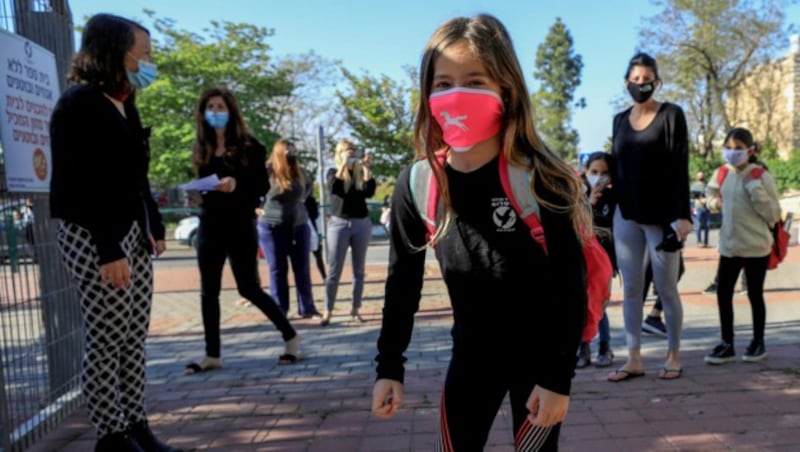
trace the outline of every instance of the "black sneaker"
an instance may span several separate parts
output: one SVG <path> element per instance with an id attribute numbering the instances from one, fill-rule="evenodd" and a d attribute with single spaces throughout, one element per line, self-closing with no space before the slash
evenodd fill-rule
<path id="1" fill-rule="evenodd" d="M 735 362 L 736 358 L 734 348 L 732 344 L 722 343 L 714 348 L 712 352 L 704 358 L 704 361 L 709 364 L 715 364 L 715 365 L 728 363 L 731 362 Z"/>
<path id="2" fill-rule="evenodd" d="M 751 342 L 742 358 L 743 361 L 748 362 L 758 362 L 764 359 L 768 356 L 764 346 L 763 341 L 755 341 L 755 340 Z"/>
<path id="3" fill-rule="evenodd" d="M 704 291 L 704 292 L 709 293 L 716 293 L 717 289 L 717 284 L 716 282 L 712 282 Z"/>
<path id="4" fill-rule="evenodd" d="M 660 316 L 650 316 L 648 315 L 642 324 L 642 331 L 663 337 L 666 337 L 667 335 L 666 327 L 662 320 Z"/>
<path id="5" fill-rule="evenodd" d="M 577 358 L 576 368 L 584 368 L 591 364 L 591 350 L 589 342 L 581 342 L 578 352 Z"/>

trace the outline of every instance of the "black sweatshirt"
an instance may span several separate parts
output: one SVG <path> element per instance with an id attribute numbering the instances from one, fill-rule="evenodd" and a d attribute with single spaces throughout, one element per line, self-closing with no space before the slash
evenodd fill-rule
<path id="1" fill-rule="evenodd" d="M 253 137 L 249 137 L 239 148 L 244 155 L 245 159 L 216 156 L 212 156 L 208 164 L 198 168 L 198 177 L 205 177 L 215 173 L 220 180 L 226 177 L 232 177 L 237 181 L 233 192 L 210 191 L 202 193 L 202 215 L 216 218 L 247 219 L 255 219 L 255 209 L 260 206 L 261 197 L 265 195 L 269 186 L 266 164 L 266 148 Z"/>
<path id="2" fill-rule="evenodd" d="M 149 142 L 150 128 L 143 128 L 132 96 L 124 102 L 126 117 L 122 116 L 113 103 L 99 90 L 86 84 L 70 88 L 62 94 L 52 113 L 50 127 L 53 168 L 50 186 L 50 208 L 52 217 L 75 223 L 87 229 L 92 236 L 101 265 L 126 257 L 120 245 L 134 221 L 138 222 L 145 234 L 148 230 L 155 240 L 163 240 L 165 235 L 162 219 L 152 195 L 148 179 L 148 172 L 150 153 Z M 150 242 L 144 237 L 145 248 L 153 252 Z"/>
<path id="3" fill-rule="evenodd" d="M 513 211 L 501 185 L 498 168 L 499 159 L 495 159 L 471 173 L 462 173 L 446 167 L 454 213 L 452 227 L 437 245 L 437 255 L 453 308 L 453 353 L 492 365 L 496 363 L 527 360 L 539 386 L 563 394 L 569 394 L 587 306 L 585 260 L 568 215 L 555 213 L 542 208 L 541 219 L 545 232 L 549 256 L 531 238 L 528 227 Z M 399 176 L 392 200 L 389 270 L 385 288 L 382 329 L 378 340 L 377 377 L 403 381 L 403 355 L 410 341 L 415 313 L 419 307 L 426 253 L 413 250 L 425 243 L 426 230 L 409 191 L 409 169 L 405 168 Z M 558 201 L 538 186 L 537 191 L 546 199 Z"/>
<path id="4" fill-rule="evenodd" d="M 615 274 L 618 270 L 613 235 L 613 219 L 616 207 L 616 201 L 614 198 L 614 193 L 612 187 L 606 186 L 601 193 L 601 196 L 597 199 L 596 204 L 592 205 L 593 221 L 594 229 L 599 242 L 606 252 L 610 260 Z M 587 196 L 591 196 L 592 189 L 584 175 L 582 178 L 584 182 Z"/>
<path id="5" fill-rule="evenodd" d="M 631 127 L 629 119 L 631 108 L 615 115 L 613 133 L 613 146 L 612 183 L 614 194 L 623 217 L 641 224 L 665 226 L 678 219 L 686 219 L 691 221 L 688 164 L 688 134 L 685 116 L 681 108 L 675 104 L 663 103 L 652 122 L 643 130 L 637 131 Z"/>
<path id="6" fill-rule="evenodd" d="M 336 178 L 337 168 L 330 168 L 327 173 L 327 184 L 330 191 L 330 215 L 342 218 L 364 218 L 368 216 L 368 208 L 365 201 L 375 195 L 376 185 L 374 178 L 364 181 L 363 190 L 357 190 L 354 183 L 346 192 L 344 180 Z"/>

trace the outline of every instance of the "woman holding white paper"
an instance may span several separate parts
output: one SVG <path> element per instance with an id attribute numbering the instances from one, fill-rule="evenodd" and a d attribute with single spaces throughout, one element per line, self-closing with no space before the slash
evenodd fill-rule
<path id="1" fill-rule="evenodd" d="M 267 192 L 268 180 L 265 164 L 267 150 L 248 131 L 233 94 L 223 88 L 212 88 L 202 93 L 195 112 L 197 133 L 193 154 L 193 162 L 198 177 L 219 176 L 219 182 L 214 190 L 203 192 L 197 246 L 201 283 L 201 302 L 207 355 L 200 362 L 187 364 L 186 373 L 191 374 L 222 367 L 220 336 L 220 310 L 219 299 L 223 267 L 227 257 L 230 263 L 240 295 L 253 303 L 269 318 L 281 333 L 285 342 L 285 351 L 279 358 L 278 364 L 294 364 L 298 359 L 299 337 L 277 304 L 260 286 L 257 267 L 257 251 L 258 247 L 255 214 L 260 198 Z"/>

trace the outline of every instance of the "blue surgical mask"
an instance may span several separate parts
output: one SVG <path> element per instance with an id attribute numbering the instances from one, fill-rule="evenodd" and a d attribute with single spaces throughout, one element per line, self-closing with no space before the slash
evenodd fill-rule
<path id="1" fill-rule="evenodd" d="M 204 118 L 211 127 L 215 129 L 220 129 L 225 128 L 228 122 L 229 118 L 229 112 L 216 112 L 207 110 L 204 115 Z"/>
<path id="2" fill-rule="evenodd" d="M 148 86 L 154 82 L 157 76 L 157 68 L 156 64 L 142 60 L 138 60 L 138 71 L 134 72 L 126 70 L 128 78 L 132 86 L 137 89 L 142 89 Z"/>
<path id="3" fill-rule="evenodd" d="M 727 149 L 727 148 L 723 150 L 723 156 L 726 162 L 734 166 L 739 166 L 744 163 L 748 160 L 749 154 L 748 156 L 749 149 L 740 150 L 738 149 Z"/>

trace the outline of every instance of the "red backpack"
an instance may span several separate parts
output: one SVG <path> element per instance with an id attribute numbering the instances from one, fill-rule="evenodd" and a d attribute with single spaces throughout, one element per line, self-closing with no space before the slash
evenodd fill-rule
<path id="1" fill-rule="evenodd" d="M 774 239 L 769 259 L 767 269 L 771 270 L 777 268 L 780 263 L 784 260 L 788 251 L 788 246 L 791 235 L 789 231 L 791 226 L 792 216 L 790 212 L 785 220 L 780 217 L 772 229 Z M 721 193 L 722 185 L 729 172 L 729 166 L 723 165 L 717 170 L 717 184 L 719 187 L 721 198 Z M 752 179 L 760 179 L 766 170 L 759 166 L 751 169 L 749 174 Z"/>
<path id="2" fill-rule="evenodd" d="M 590 239 L 584 243 L 583 250 L 587 272 L 587 294 L 588 298 L 587 317 L 582 336 L 582 340 L 586 342 L 591 341 L 598 333 L 598 324 L 603 315 L 605 305 L 610 297 L 610 285 L 613 269 L 609 257 L 593 233 Z M 526 224 L 534 241 L 540 245 L 547 255 L 547 249 L 544 230 L 539 219 L 539 206 L 530 189 L 530 170 L 509 165 L 501 152 L 499 162 L 500 178 L 505 193 L 517 214 Z M 414 163 L 410 172 L 410 189 L 417 208 L 428 230 L 428 240 L 436 231 L 436 220 L 439 216 L 439 191 L 435 176 L 428 160 L 421 160 Z M 447 153 L 441 152 L 436 154 L 440 162 L 443 163 Z"/>

